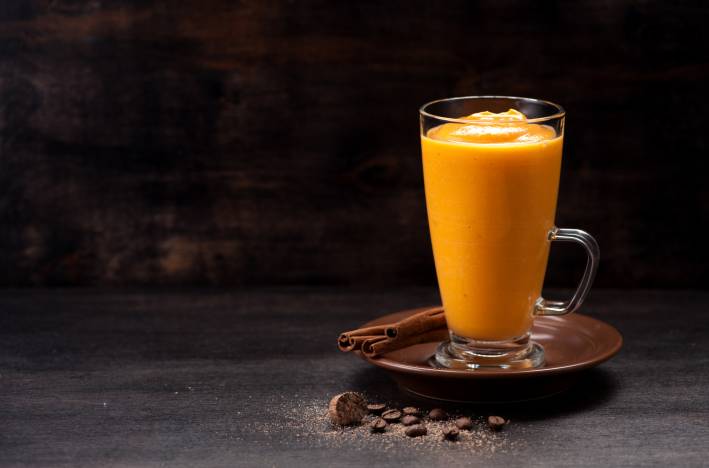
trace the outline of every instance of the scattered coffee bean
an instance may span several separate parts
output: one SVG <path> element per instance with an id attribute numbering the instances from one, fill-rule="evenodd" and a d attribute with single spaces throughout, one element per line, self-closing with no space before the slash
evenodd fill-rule
<path id="1" fill-rule="evenodd" d="M 443 429 L 443 437 L 445 440 L 449 440 L 453 441 L 458 439 L 459 433 L 459 429 L 454 426 L 450 426 Z"/>
<path id="2" fill-rule="evenodd" d="M 367 412 L 365 399 L 359 394 L 355 392 L 345 392 L 332 398 L 329 405 L 328 412 L 332 423 L 343 426 L 361 423 L 360 422 Z"/>
<path id="3" fill-rule="evenodd" d="M 444 420 L 448 417 L 447 413 L 443 410 L 439 408 L 435 408 L 430 411 L 428 416 L 431 420 L 438 421 Z"/>
<path id="4" fill-rule="evenodd" d="M 370 414 L 380 415 L 386 408 L 385 404 L 376 403 L 372 403 L 367 405 L 367 409 Z"/>
<path id="5" fill-rule="evenodd" d="M 420 410 L 417 408 L 409 406 L 410 407 L 404 407 L 402 411 L 404 415 L 407 415 L 420 416 L 421 414 Z"/>
<path id="6" fill-rule="evenodd" d="M 371 423 L 370 428 L 371 432 L 376 433 L 380 433 L 385 432 L 387 426 L 387 422 L 383 419 L 379 417 L 378 417 Z"/>
<path id="7" fill-rule="evenodd" d="M 423 436 L 427 434 L 427 430 L 426 426 L 425 426 L 421 424 L 417 425 L 411 426 L 406 429 L 405 434 L 409 437 L 416 437 Z"/>
<path id="8" fill-rule="evenodd" d="M 396 422 L 400 419 L 402 415 L 401 411 L 400 411 L 396 409 L 389 409 L 391 410 L 384 411 L 381 416 L 384 420 L 390 423 L 395 422 Z"/>
<path id="9" fill-rule="evenodd" d="M 487 423 L 488 427 L 494 431 L 498 431 L 502 429 L 503 427 L 507 422 L 503 417 L 497 416 L 489 416 L 487 419 Z"/>
<path id="10" fill-rule="evenodd" d="M 419 424 L 421 421 L 419 417 L 412 415 L 406 415 L 401 419 L 401 423 L 405 426 L 411 426 L 417 424 Z"/>
<path id="11" fill-rule="evenodd" d="M 461 417 L 457 419 L 456 418 L 455 424 L 459 430 L 471 430 L 473 426 L 472 420 L 470 418 L 466 417 Z"/>

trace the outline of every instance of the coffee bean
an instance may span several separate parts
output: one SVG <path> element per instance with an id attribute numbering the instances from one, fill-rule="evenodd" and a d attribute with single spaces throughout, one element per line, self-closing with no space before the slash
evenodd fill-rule
<path id="1" fill-rule="evenodd" d="M 459 433 L 459 429 L 454 426 L 450 426 L 443 429 L 443 437 L 445 440 L 449 440 L 453 441 L 458 439 Z"/>
<path id="2" fill-rule="evenodd" d="M 471 430 L 473 426 L 471 419 L 467 417 L 461 417 L 457 419 L 456 418 L 455 424 L 459 430 Z"/>
<path id="3" fill-rule="evenodd" d="M 404 407 L 402 411 L 404 415 L 407 415 L 420 416 L 421 414 L 420 410 L 417 408 L 409 406 L 410 407 Z"/>
<path id="4" fill-rule="evenodd" d="M 427 434 L 427 430 L 426 426 L 425 426 L 421 424 L 417 425 L 411 426 L 406 429 L 405 434 L 409 437 L 416 437 L 423 436 Z"/>
<path id="5" fill-rule="evenodd" d="M 386 428 L 388 424 L 387 423 L 384 419 L 378 417 L 378 418 L 374 419 L 370 426 L 370 429 L 372 433 L 380 433 L 385 432 Z"/>
<path id="6" fill-rule="evenodd" d="M 376 403 L 372 403 L 367 405 L 367 409 L 370 414 L 380 415 L 386 408 L 385 404 Z"/>
<path id="7" fill-rule="evenodd" d="M 497 416 L 489 416 L 487 419 L 487 423 L 488 427 L 494 431 L 498 431 L 502 429 L 507 422 L 503 417 Z"/>
<path id="8" fill-rule="evenodd" d="M 396 409 L 389 409 L 391 410 L 384 411 L 382 414 L 382 418 L 388 422 L 390 422 L 388 423 L 396 422 L 400 419 L 402 415 L 401 411 L 400 411 Z"/>
<path id="9" fill-rule="evenodd" d="M 419 417 L 412 415 L 406 415 L 401 419 L 401 423 L 405 426 L 410 426 L 412 425 L 419 424 L 421 421 Z"/>
<path id="10" fill-rule="evenodd" d="M 430 411 L 428 416 L 431 420 L 438 421 L 447 419 L 448 415 L 445 411 L 439 408 L 435 408 Z"/>
<path id="11" fill-rule="evenodd" d="M 360 423 L 367 412 L 365 399 L 359 394 L 355 392 L 345 392 L 332 398 L 329 405 L 328 411 L 332 424 L 344 426 Z"/>

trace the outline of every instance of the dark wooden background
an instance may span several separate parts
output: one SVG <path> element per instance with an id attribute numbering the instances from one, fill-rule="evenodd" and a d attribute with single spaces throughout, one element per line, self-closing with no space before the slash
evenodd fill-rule
<path id="1" fill-rule="evenodd" d="M 0 7 L 0 285 L 313 284 L 376 285 L 433 283 L 434 279 L 427 229 L 419 158 L 417 107 L 428 100 L 456 95 L 505 94 L 539 97 L 562 103 L 569 115 L 557 224 L 586 229 L 598 237 L 603 257 L 597 285 L 609 287 L 706 287 L 709 264 L 700 225 L 709 207 L 707 180 L 709 47 L 709 6 L 700 1 L 385 1 L 381 2 L 184 0 L 2 0 Z M 556 248 L 547 283 L 564 287 L 573 284 L 583 258 L 573 250 Z"/>

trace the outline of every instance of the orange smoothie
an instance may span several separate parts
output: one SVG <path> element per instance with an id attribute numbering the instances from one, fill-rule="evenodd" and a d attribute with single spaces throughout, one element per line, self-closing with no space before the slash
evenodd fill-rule
<path id="1" fill-rule="evenodd" d="M 524 115 L 514 110 L 498 114 L 483 112 L 460 118 L 470 122 L 444 124 L 429 130 L 421 139 L 427 209 L 438 281 L 448 325 L 451 331 L 462 337 L 488 341 L 501 341 L 521 337 L 531 328 L 535 303 L 540 296 L 547 263 L 550 243 L 547 235 L 554 225 L 562 152 L 563 135 L 557 135 L 553 128 L 536 124 L 528 124 Z"/>

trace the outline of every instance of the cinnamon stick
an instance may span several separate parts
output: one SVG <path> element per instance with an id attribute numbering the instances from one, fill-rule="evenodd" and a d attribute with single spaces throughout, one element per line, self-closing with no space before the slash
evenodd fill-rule
<path id="1" fill-rule="evenodd" d="M 361 336 L 369 336 L 380 335 L 385 334 L 385 327 L 388 325 L 376 325 L 378 326 L 373 326 L 354 330 L 342 333 L 338 339 L 338 347 L 341 351 L 345 352 L 350 351 L 354 349 L 351 344 L 351 338 Z"/>
<path id="2" fill-rule="evenodd" d="M 438 328 L 416 335 L 412 335 L 401 338 L 386 338 L 379 340 L 368 340 L 363 344 L 361 349 L 362 353 L 369 357 L 373 357 L 417 344 L 429 342 L 439 342 L 445 340 L 449 334 L 447 328 Z"/>
<path id="3" fill-rule="evenodd" d="M 437 328 L 446 327 L 446 322 L 443 308 L 439 306 L 427 309 L 417 313 L 392 325 L 387 326 L 384 333 L 390 338 L 405 338 L 411 336 L 418 335 Z"/>
<path id="4" fill-rule="evenodd" d="M 442 307 L 432 307 L 419 312 L 395 323 L 362 328 L 343 333 L 338 337 L 338 348 L 344 352 L 356 350 L 361 350 L 367 357 L 373 357 L 391 351 L 404 348 L 412 345 L 432 341 L 440 341 L 445 339 L 448 334 L 444 313 Z"/>
<path id="5" fill-rule="evenodd" d="M 387 339 L 388 338 L 384 335 L 376 336 L 368 339 L 361 343 L 361 347 L 360 350 L 367 355 L 373 355 L 377 352 L 373 351 L 373 347 Z"/>
<path id="6" fill-rule="evenodd" d="M 380 334 L 381 335 L 372 335 L 354 336 L 350 336 L 348 346 L 344 350 L 341 346 L 341 350 L 345 351 L 358 350 L 360 349 L 362 345 L 365 341 L 384 336 Z"/>

